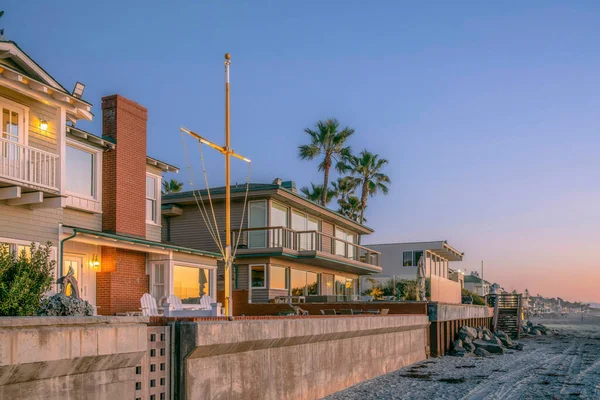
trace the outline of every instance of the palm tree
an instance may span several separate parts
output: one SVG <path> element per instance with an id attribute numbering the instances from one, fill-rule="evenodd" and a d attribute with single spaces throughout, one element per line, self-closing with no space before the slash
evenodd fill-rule
<path id="1" fill-rule="evenodd" d="M 318 167 L 319 170 L 324 172 L 322 188 L 329 188 L 329 172 L 334 160 L 337 168 L 344 157 L 350 155 L 350 147 L 344 146 L 347 139 L 354 133 L 354 129 L 347 127 L 339 131 L 339 122 L 335 119 L 328 119 L 324 121 L 318 121 L 315 125 L 315 129 L 307 128 L 303 131 L 310 136 L 311 143 L 307 145 L 303 145 L 299 146 L 299 155 L 302 160 L 311 160 L 319 156 L 324 157 Z M 325 207 L 327 204 L 327 192 L 322 190 L 320 203 Z"/>
<path id="2" fill-rule="evenodd" d="M 336 193 L 336 196 L 338 196 L 338 205 L 348 200 L 349 196 L 353 195 L 356 189 L 355 183 L 352 177 L 339 177 L 336 182 L 332 182 L 332 186 Z"/>
<path id="3" fill-rule="evenodd" d="M 316 185 L 313 183 L 311 183 L 311 189 L 306 186 L 300 189 L 301 193 L 305 195 L 309 200 L 322 205 L 322 200 L 324 192 L 322 185 Z M 324 206 L 328 205 L 331 201 L 336 195 L 336 191 L 330 188 L 328 188 L 325 194 L 325 202 Z"/>
<path id="4" fill-rule="evenodd" d="M 364 149 L 358 156 L 349 156 L 345 157 L 345 163 L 338 166 L 341 171 L 350 171 L 354 183 L 357 187 L 361 186 L 361 194 L 360 198 L 361 204 L 360 217 L 358 222 L 362 224 L 365 220 L 364 215 L 367 204 L 368 197 L 373 196 L 380 192 L 386 195 L 388 192 L 387 184 L 391 182 L 389 177 L 381 172 L 384 166 L 388 164 L 388 160 L 380 157 Z"/>
<path id="5" fill-rule="evenodd" d="M 355 196 L 350 196 L 345 200 L 338 200 L 340 207 L 338 211 L 341 214 L 357 222 L 360 222 L 360 217 L 362 209 L 361 202 L 359 198 Z M 367 222 L 366 218 L 363 218 L 363 222 Z"/>
<path id="6" fill-rule="evenodd" d="M 177 193 L 181 191 L 183 187 L 183 182 L 180 182 L 175 179 L 170 179 L 170 180 L 162 182 L 163 190 L 163 194 L 168 194 Z"/>

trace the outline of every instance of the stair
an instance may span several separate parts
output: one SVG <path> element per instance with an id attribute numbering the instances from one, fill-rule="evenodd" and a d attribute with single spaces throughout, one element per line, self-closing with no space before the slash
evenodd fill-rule
<path id="1" fill-rule="evenodd" d="M 521 315 L 522 303 L 522 296 L 519 294 L 493 294 L 487 296 L 487 302 L 489 307 L 494 307 L 493 330 L 501 330 L 514 339 L 518 339 L 520 336 Z"/>

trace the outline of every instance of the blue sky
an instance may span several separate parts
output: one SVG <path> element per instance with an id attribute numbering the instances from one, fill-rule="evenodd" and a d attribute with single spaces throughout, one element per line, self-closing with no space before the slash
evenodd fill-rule
<path id="1" fill-rule="evenodd" d="M 297 146 L 307 141 L 303 129 L 326 117 L 334 117 L 357 130 L 350 143 L 356 151 L 366 148 L 390 160 L 387 172 L 392 180 L 390 195 L 369 200 L 368 224 L 378 231 L 366 243 L 444 239 L 467 254 L 464 262 L 453 267 L 474 270 L 485 259 L 486 277 L 510 288 L 577 300 L 600 301 L 600 270 L 596 251 L 600 238 L 600 160 L 598 156 L 600 111 L 600 5 L 596 2 L 500 2 L 304 1 L 205 1 L 201 2 L 109 1 L 98 2 L 9 0 L 2 5 L 6 13 L 0 21 L 7 38 L 16 42 L 69 89 L 78 79 L 87 85 L 84 97 L 95 105 L 94 112 L 100 116 L 100 97 L 117 92 L 149 108 L 148 154 L 182 167 L 178 178 L 187 181 L 186 164 L 178 129 L 181 124 L 219 142 L 223 135 L 223 53 L 232 53 L 232 131 L 234 148 L 253 160 L 252 181 L 270 182 L 276 177 L 295 180 L 299 187 L 321 179 L 315 164 L 298 160 Z M 207 150 L 206 159 L 211 184 L 222 184 L 222 160 Z M 245 165 L 235 163 L 234 181 L 245 182 Z M 90 123 L 81 123 L 79 127 L 101 133 L 101 117 Z"/>

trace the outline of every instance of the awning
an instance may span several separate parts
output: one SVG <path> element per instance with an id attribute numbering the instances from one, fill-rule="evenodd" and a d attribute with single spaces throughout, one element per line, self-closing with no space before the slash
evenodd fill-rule
<path id="1" fill-rule="evenodd" d="M 111 246 L 112 247 L 124 248 L 152 253 L 166 254 L 172 251 L 177 252 L 209 257 L 216 259 L 222 259 L 221 254 L 179 246 L 171 244 L 153 241 L 135 237 L 93 230 L 71 226 L 63 225 L 63 233 L 70 235 L 74 235 L 71 240 L 75 240 L 92 244 Z"/>
<path id="2" fill-rule="evenodd" d="M 427 249 L 432 253 L 449 261 L 462 261 L 464 253 L 460 252 L 449 245 L 445 242 L 442 242 L 441 248 L 433 248 Z"/>

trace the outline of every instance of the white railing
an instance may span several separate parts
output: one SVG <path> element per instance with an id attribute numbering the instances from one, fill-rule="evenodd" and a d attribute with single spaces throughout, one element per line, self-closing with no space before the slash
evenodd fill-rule
<path id="1" fill-rule="evenodd" d="M 36 186 L 47 189 L 58 190 L 57 175 L 59 159 L 58 155 L 0 138 L 0 178 L 4 177 L 15 181 Z"/>

